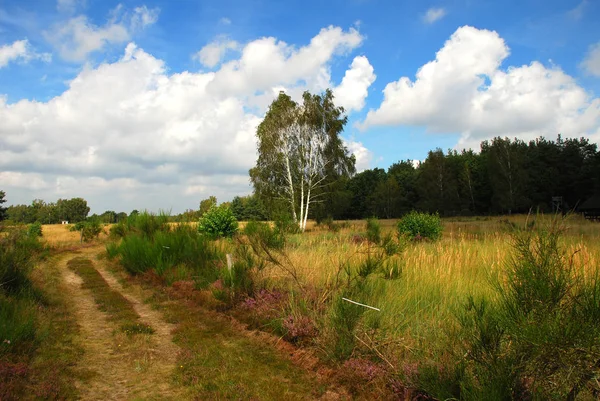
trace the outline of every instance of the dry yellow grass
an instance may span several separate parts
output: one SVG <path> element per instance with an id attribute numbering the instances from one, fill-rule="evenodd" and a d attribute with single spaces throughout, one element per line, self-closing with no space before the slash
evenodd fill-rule
<path id="1" fill-rule="evenodd" d="M 402 267 L 402 274 L 398 280 L 378 280 L 373 284 L 372 293 L 359 301 L 381 308 L 382 325 L 393 338 L 402 340 L 400 359 L 417 360 L 433 355 L 440 350 L 449 349 L 453 338 L 448 338 L 448 326 L 456 322 L 456 312 L 463 307 L 469 295 L 494 299 L 492 281 L 504 272 L 506 261 L 512 251 L 511 237 L 506 221 L 525 226 L 528 216 L 514 216 L 455 220 L 444 220 L 444 235 L 440 241 L 433 243 L 424 242 L 411 244 L 399 255 L 394 257 Z M 324 227 L 310 226 L 308 233 L 290 237 L 289 258 L 302 279 L 317 286 L 322 285 L 334 278 L 341 263 L 348 261 L 355 264 L 364 258 L 368 249 L 366 244 L 354 244 L 352 237 L 366 229 L 365 222 L 349 222 L 350 227 L 336 233 L 330 232 Z M 576 270 L 595 273 L 600 263 L 600 224 L 588 222 L 574 215 L 566 223 L 563 244 Z M 383 232 L 395 229 L 396 221 L 388 220 L 381 222 Z M 283 278 L 285 274 L 276 268 L 266 272 L 271 279 Z M 537 225 L 549 223 L 550 217 L 540 216 Z"/>
<path id="2" fill-rule="evenodd" d="M 56 248 L 70 247 L 79 245 L 81 243 L 80 232 L 76 231 L 70 231 L 71 225 L 54 224 L 52 225 L 43 225 L 42 228 L 43 240 L 50 246 Z M 99 241 L 105 240 L 108 236 L 110 225 L 105 225 L 99 237 Z"/>

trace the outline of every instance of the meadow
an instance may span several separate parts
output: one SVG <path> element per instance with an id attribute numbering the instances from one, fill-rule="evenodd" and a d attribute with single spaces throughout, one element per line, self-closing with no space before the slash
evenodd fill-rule
<path id="1" fill-rule="evenodd" d="M 598 338 L 595 328 L 600 287 L 596 278 L 600 253 L 600 226 L 576 216 L 523 216 L 444 219 L 442 237 L 436 241 L 411 241 L 398 237 L 396 220 L 310 223 L 304 233 L 283 234 L 272 224 L 255 223 L 241 224 L 240 235 L 203 244 L 185 239 L 196 226 L 169 226 L 171 234 L 113 243 L 107 247 L 109 256 L 118 260 L 133 274 L 155 273 L 168 287 L 192 282 L 204 306 L 232 315 L 253 327 L 280 336 L 299 347 L 312 350 L 321 361 L 337 368 L 336 380 L 348 386 L 353 396 L 385 399 L 391 395 L 411 399 L 423 394 L 439 399 L 526 398 L 525 394 L 561 399 L 567 394 L 585 399 L 597 397 L 597 388 L 589 383 L 589 371 L 596 372 L 597 347 L 588 342 Z M 525 339 L 518 336 L 537 319 L 542 327 Z M 584 329 L 574 334 L 569 326 L 559 323 L 567 318 Z M 191 262 L 194 249 L 203 249 L 203 263 Z M 225 267 L 225 254 L 233 255 L 233 266 Z M 559 367 L 543 369 L 557 363 L 566 364 L 569 374 Z M 548 349 L 558 349 L 566 355 L 547 355 Z M 531 364 L 515 361 L 520 358 L 531 358 Z M 367 224 L 375 225 L 376 240 Z M 391 251 L 386 250 L 385 240 L 394 245 Z M 539 368 L 545 377 L 531 372 Z M 526 311 L 519 305 L 532 304 Z"/>
<path id="2" fill-rule="evenodd" d="M 396 220 L 309 223 L 305 233 L 281 233 L 273 223 L 241 223 L 239 233 L 232 238 L 207 238 L 198 234 L 196 223 L 168 223 L 168 216 L 143 215 L 135 221 L 106 226 L 91 246 L 105 245 L 105 257 L 113 271 L 159 295 L 149 297 L 170 306 L 173 298 L 192 302 L 196 306 L 178 307 L 176 314 L 192 336 L 202 326 L 187 320 L 184 311 L 198 308 L 237 319 L 249 329 L 264 332 L 302 352 L 301 367 L 318 372 L 319 376 L 346 389 L 349 399 L 580 399 L 597 399 L 600 388 L 595 379 L 600 371 L 600 274 L 600 225 L 576 216 L 525 215 L 442 219 L 443 229 L 440 240 L 410 240 L 398 236 Z M 60 225 L 44 225 L 42 243 L 58 252 L 69 252 L 89 245 L 80 243 L 80 234 Z M 192 367 L 175 375 L 177 384 L 205 373 L 191 350 L 177 365 Z M 255 398 L 271 399 L 257 387 L 253 389 Z"/>

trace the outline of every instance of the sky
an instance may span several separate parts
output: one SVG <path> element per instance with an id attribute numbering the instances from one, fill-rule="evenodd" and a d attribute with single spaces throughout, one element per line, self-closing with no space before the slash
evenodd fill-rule
<path id="1" fill-rule="evenodd" d="M 198 208 L 200 200 L 215 195 L 221 203 L 252 192 L 247 172 L 257 160 L 255 132 L 269 105 L 282 89 L 297 100 L 306 89 L 316 94 L 331 87 L 337 104 L 344 107 L 349 118 L 343 134 L 346 146 L 356 157 L 358 170 L 377 167 L 386 168 L 400 160 L 424 160 L 431 149 L 479 149 L 480 141 L 499 136 L 529 140 L 541 136 L 583 137 L 600 144 L 600 0 L 450 0 L 428 1 L 374 0 L 235 0 L 205 1 L 197 0 L 0 0 L 0 189 L 6 192 L 7 204 L 29 204 L 33 199 L 86 198 L 93 212 L 164 209 L 175 213 Z"/>

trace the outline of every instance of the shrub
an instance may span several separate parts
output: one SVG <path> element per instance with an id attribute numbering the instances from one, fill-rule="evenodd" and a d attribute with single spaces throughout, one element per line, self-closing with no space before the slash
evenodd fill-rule
<path id="1" fill-rule="evenodd" d="M 582 399 L 591 399 L 600 392 L 600 387 L 594 379 L 600 372 L 600 352 L 597 345 L 600 341 L 600 288 L 599 271 L 585 273 L 587 269 L 575 270 L 572 266 L 572 255 L 567 255 L 559 243 L 561 228 L 555 224 L 547 228 L 531 227 L 513 234 L 514 250 L 507 262 L 507 274 L 495 283 L 498 303 L 470 300 L 460 320 L 467 340 L 467 358 L 471 367 L 470 375 L 474 378 L 469 390 L 474 399 L 490 398 L 490 393 L 496 399 L 562 399 L 573 400 L 582 395 Z"/>
<path id="2" fill-rule="evenodd" d="M 110 231 L 110 236 L 114 238 L 122 238 L 126 236 L 128 231 L 128 227 L 124 221 L 120 221 L 119 223 L 115 224 L 110 228 L 109 233 Z"/>
<path id="3" fill-rule="evenodd" d="M 272 228 L 268 223 L 251 221 L 246 224 L 243 232 L 248 236 L 251 242 L 256 241 L 262 242 L 268 249 L 283 249 L 286 239 L 284 233 L 276 228 Z"/>
<path id="4" fill-rule="evenodd" d="M 366 220 L 366 237 L 368 241 L 374 244 L 379 244 L 381 241 L 381 228 L 379 222 L 376 218 L 370 218 Z"/>
<path id="5" fill-rule="evenodd" d="M 300 232 L 300 228 L 297 222 L 287 213 L 283 213 L 276 215 L 274 220 L 276 229 L 280 232 L 287 234 L 296 234 Z"/>
<path id="6" fill-rule="evenodd" d="M 85 242 L 89 242 L 99 237 L 99 235 L 102 231 L 102 227 L 100 226 L 99 222 L 94 220 L 95 221 L 89 221 L 84 223 L 81 230 L 81 239 Z"/>
<path id="7" fill-rule="evenodd" d="M 36 236 L 29 236 L 22 230 L 14 230 L 9 232 L 7 236 L 0 238 L 0 292 L 5 292 L 11 294 L 16 294 L 31 287 L 31 284 L 28 275 L 32 268 L 31 259 L 43 249 L 42 245 L 38 240 Z"/>
<path id="8" fill-rule="evenodd" d="M 150 239 L 158 232 L 165 231 L 169 231 L 170 228 L 168 223 L 169 217 L 169 213 L 162 211 L 156 214 L 145 211 L 138 214 L 133 214 L 128 217 L 127 224 L 129 228 L 141 233 Z"/>
<path id="9" fill-rule="evenodd" d="M 401 219 L 398 223 L 398 231 L 401 236 L 406 236 L 414 240 L 426 238 L 432 240 L 437 240 L 441 238 L 443 226 L 439 215 L 435 214 L 436 215 L 412 211 Z"/>
<path id="10" fill-rule="evenodd" d="M 198 231 L 212 238 L 232 237 L 238 231 L 238 223 L 233 213 L 229 207 L 222 205 L 218 207 L 212 206 L 201 218 L 198 225 Z"/>
<path id="11" fill-rule="evenodd" d="M 40 222 L 36 222 L 29 225 L 27 231 L 27 235 L 33 237 L 41 237 L 43 236 L 42 229 L 42 225 Z"/>
<path id="12" fill-rule="evenodd" d="M 106 251 L 113 257 L 119 254 L 122 264 L 129 273 L 134 274 L 144 273 L 152 268 L 160 277 L 168 270 L 180 265 L 184 265 L 193 270 L 197 283 L 200 287 L 216 280 L 218 273 L 213 262 L 220 256 L 214 246 L 205 238 L 197 233 L 192 227 L 185 225 L 180 225 L 172 231 L 158 231 L 154 233 L 154 238 L 150 238 L 144 233 L 132 234 L 124 237 L 116 252 L 111 245 Z"/>

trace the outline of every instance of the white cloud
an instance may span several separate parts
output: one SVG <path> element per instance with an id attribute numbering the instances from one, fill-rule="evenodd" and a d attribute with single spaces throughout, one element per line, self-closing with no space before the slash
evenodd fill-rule
<path id="1" fill-rule="evenodd" d="M 219 20 L 219 22 L 220 24 L 225 25 L 231 25 L 232 22 L 229 18 L 225 17 L 224 17 Z"/>
<path id="2" fill-rule="evenodd" d="M 22 40 L 18 40 L 10 44 L 0 46 L 0 68 L 6 67 L 11 62 L 19 61 L 27 63 L 33 59 L 39 59 L 47 62 L 51 61 L 51 55 L 48 53 L 44 53 L 40 54 L 35 52 L 32 48 L 27 39 Z"/>
<path id="3" fill-rule="evenodd" d="M 5 98 L 0 97 L 0 170 L 14 175 L 6 189 L 11 202 L 27 202 L 36 197 L 52 200 L 59 197 L 84 196 L 90 201 L 95 211 L 175 207 L 175 211 L 197 206 L 198 199 L 214 194 L 221 200 L 231 199 L 235 195 L 249 193 L 248 170 L 256 161 L 255 131 L 269 103 L 275 98 L 281 88 L 289 88 L 300 95 L 304 89 L 335 87 L 329 76 L 329 67 L 336 57 L 357 47 L 363 38 L 357 32 L 331 27 L 321 31 L 308 45 L 299 48 L 270 38 L 257 39 L 244 46 L 239 57 L 213 72 L 193 72 L 169 73 L 163 61 L 129 43 L 120 60 L 95 67 L 85 66 L 64 93 L 46 102 L 24 100 L 8 105 Z M 361 144 L 352 145 L 361 166 L 370 153 Z M 27 186 L 27 180 L 35 177 L 37 185 Z M 284 69 L 273 69 L 273 60 Z"/>
<path id="4" fill-rule="evenodd" d="M 344 141 L 345 146 L 348 148 L 349 152 L 355 156 L 356 160 L 356 168 L 357 172 L 360 172 L 370 168 L 370 165 L 373 158 L 373 153 L 368 149 L 360 142 L 352 140 L 348 141 Z"/>
<path id="5" fill-rule="evenodd" d="M 239 50 L 240 44 L 237 42 L 226 37 L 220 37 L 203 47 L 199 52 L 194 55 L 194 58 L 198 59 L 203 65 L 209 68 L 213 68 L 218 65 L 229 50 Z"/>
<path id="6" fill-rule="evenodd" d="M 273 82 L 297 82 L 302 79 L 308 88 L 320 90 L 325 89 L 328 85 L 330 77 L 328 62 L 334 55 L 344 55 L 361 44 L 363 38 L 356 29 L 351 28 L 346 32 L 338 27 L 331 26 L 321 30 L 318 35 L 312 38 L 309 44 L 298 49 L 272 37 L 261 38 L 248 43 L 242 50 L 240 58 L 223 64 L 218 73 L 208 86 L 208 91 L 216 93 L 225 92 L 229 94 L 245 93 L 251 90 L 258 91 L 267 91 L 273 86 Z"/>
<path id="7" fill-rule="evenodd" d="M 567 12 L 567 15 L 572 19 L 576 21 L 579 21 L 583 16 L 583 14 L 585 10 L 586 7 L 587 9 L 588 0 L 582 0 L 577 6 Z"/>
<path id="8" fill-rule="evenodd" d="M 581 66 L 588 74 L 600 77 L 600 42 L 599 42 L 591 46 L 582 63 L 581 62 Z"/>
<path id="9" fill-rule="evenodd" d="M 337 103 L 345 108 L 347 112 L 354 111 L 359 111 L 364 107 L 366 99 L 368 95 L 368 89 L 375 80 L 376 76 L 373 68 L 365 56 L 358 56 L 354 58 L 349 70 L 347 70 L 341 83 L 334 91 L 334 93 Z"/>
<path id="10" fill-rule="evenodd" d="M 159 8 L 148 9 L 145 5 L 140 7 L 136 7 L 130 21 L 130 27 L 131 31 L 138 31 L 143 29 L 157 22 L 160 11 Z"/>
<path id="11" fill-rule="evenodd" d="M 501 69 L 500 64 L 509 56 L 509 50 L 503 39 L 495 32 L 465 26 L 458 29 L 438 52 L 434 60 L 422 66 L 417 72 L 415 82 L 406 77 L 390 83 L 384 89 L 384 99 L 378 109 L 370 110 L 361 128 L 377 125 L 403 125 L 424 126 L 429 132 L 452 133 L 461 133 L 460 147 L 479 148 L 479 141 L 499 135 L 529 139 L 542 135 L 547 137 L 561 133 L 567 136 L 581 136 L 590 134 L 600 126 L 600 99 L 594 98 L 576 83 L 574 79 L 557 67 L 548 68 L 535 61 L 528 65 Z"/>
<path id="12" fill-rule="evenodd" d="M 89 54 L 101 50 L 111 44 L 122 44 L 131 39 L 132 35 L 157 21 L 159 9 L 149 9 L 145 6 L 135 8 L 133 13 L 124 12 L 122 4 L 111 11 L 111 16 L 104 26 L 97 26 L 92 23 L 83 15 L 72 18 L 65 22 L 54 25 L 49 31 L 45 32 L 46 37 L 58 50 L 61 56 L 68 61 L 79 62 L 84 61 Z"/>
<path id="13" fill-rule="evenodd" d="M 426 23 L 431 24 L 443 18 L 446 14 L 447 13 L 445 9 L 440 7 L 432 7 L 427 10 L 423 17 L 423 21 Z"/>
<path id="14" fill-rule="evenodd" d="M 81 0 L 57 0 L 57 10 L 60 12 L 67 13 L 71 13 L 75 12 L 76 9 Z"/>

